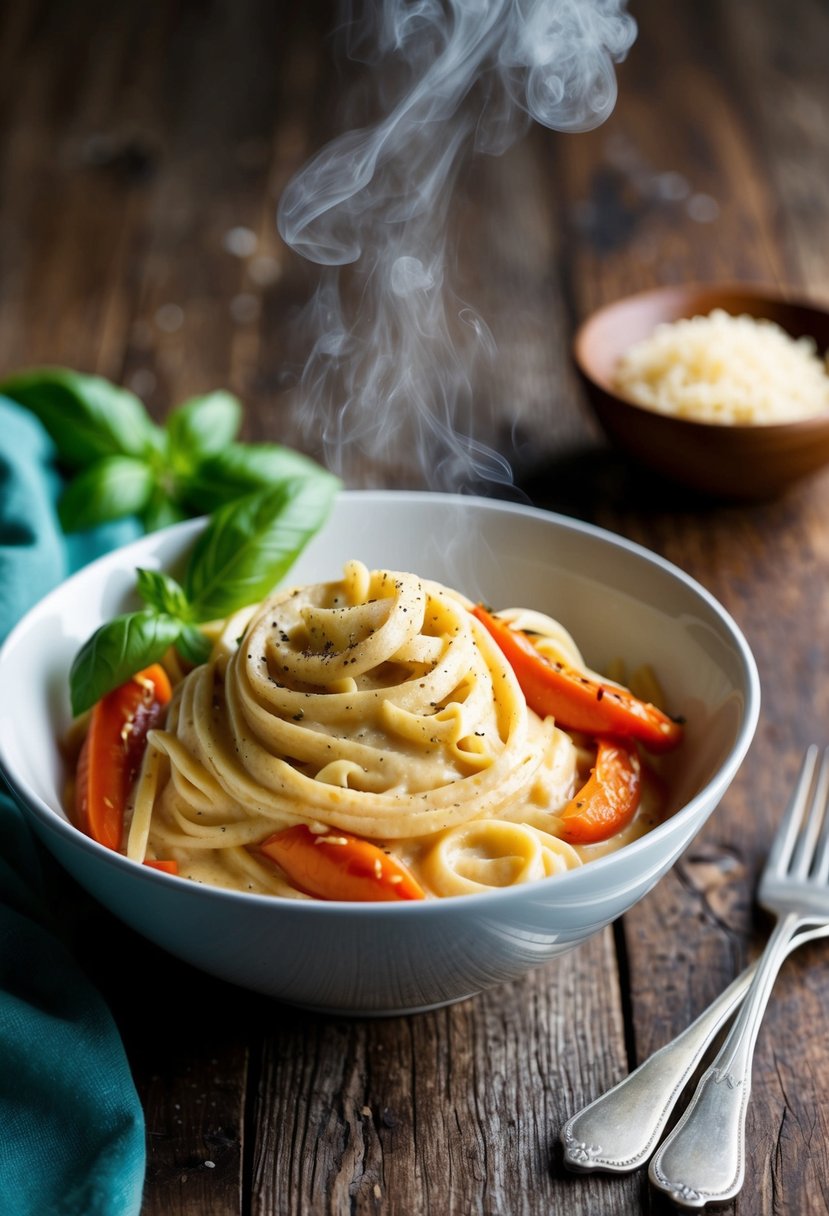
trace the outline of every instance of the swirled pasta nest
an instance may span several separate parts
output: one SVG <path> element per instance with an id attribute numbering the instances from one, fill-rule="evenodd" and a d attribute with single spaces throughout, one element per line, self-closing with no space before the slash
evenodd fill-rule
<path id="1" fill-rule="evenodd" d="M 406 572 L 371 571 L 356 560 L 347 564 L 342 580 L 278 592 L 258 606 L 227 621 L 207 663 L 189 673 L 177 687 L 164 730 L 153 731 L 133 799 L 127 853 L 138 861 L 150 856 L 177 858 L 182 874 L 196 880 L 248 890 L 303 897 L 255 847 L 272 833 L 301 822 L 320 832 L 339 830 L 377 841 L 414 869 L 429 895 L 462 894 L 541 878 L 581 864 L 581 854 L 555 835 L 555 813 L 567 802 L 578 779 L 579 747 L 569 735 L 529 711 L 513 671 L 458 592 Z M 555 622 L 533 615 L 535 626 L 546 620 L 546 644 L 572 660 L 573 641 Z"/>

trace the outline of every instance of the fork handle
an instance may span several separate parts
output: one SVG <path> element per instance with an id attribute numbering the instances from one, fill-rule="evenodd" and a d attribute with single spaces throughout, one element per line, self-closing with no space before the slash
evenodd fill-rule
<path id="1" fill-rule="evenodd" d="M 753 1053 L 760 1024 L 777 973 L 788 952 L 791 940 L 802 920 L 795 912 L 789 912 L 779 920 L 758 963 L 749 993 L 717 1057 L 703 1075 L 693 1097 L 682 1118 L 651 1161 L 649 1173 L 652 1184 L 669 1195 L 674 1203 L 685 1209 L 697 1210 L 712 1202 L 722 1203 L 734 1197 L 742 1187 L 745 1170 L 745 1121 L 750 1090 Z"/>
<path id="2" fill-rule="evenodd" d="M 676 1104 L 712 1041 L 742 1000 L 758 967 L 755 962 L 733 981 L 691 1025 L 647 1059 L 625 1078 L 567 1120 L 560 1133 L 566 1167 L 577 1172 L 605 1171 L 620 1173 L 632 1171 L 644 1164 L 653 1152 Z M 819 925 L 794 934 L 786 947 L 786 955 L 809 940 L 829 936 L 829 925 Z"/>
<path id="3" fill-rule="evenodd" d="M 676 1103 L 711 1042 L 745 995 L 756 970 L 756 962 L 738 976 L 701 1015 L 681 1033 L 649 1057 L 623 1080 L 571 1117 L 563 1126 L 560 1133 L 566 1167 L 581 1172 L 597 1170 L 622 1173 L 634 1170 L 647 1161 L 654 1149 Z"/>

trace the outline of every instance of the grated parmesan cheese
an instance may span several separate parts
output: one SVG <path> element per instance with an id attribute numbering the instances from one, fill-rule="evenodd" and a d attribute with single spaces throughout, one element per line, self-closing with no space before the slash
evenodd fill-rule
<path id="1" fill-rule="evenodd" d="M 829 374 L 812 338 L 792 339 L 776 322 L 744 316 L 732 316 L 719 309 L 707 315 L 660 324 L 649 337 L 631 347 L 620 359 L 614 375 L 614 389 L 639 404 L 659 412 L 700 421 L 727 424 L 756 424 L 784 422 L 809 417 L 829 410 Z"/>

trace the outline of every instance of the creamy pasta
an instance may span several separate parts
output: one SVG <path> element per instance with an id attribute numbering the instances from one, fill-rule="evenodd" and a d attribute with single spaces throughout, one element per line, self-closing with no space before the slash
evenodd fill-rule
<path id="1" fill-rule="evenodd" d="M 592 758 L 584 740 L 530 711 L 511 664 L 456 591 L 409 573 L 371 570 L 352 560 L 339 581 L 285 590 L 226 621 L 208 662 L 190 672 L 176 686 L 164 727 L 152 730 L 127 812 L 126 853 L 133 860 L 172 858 L 181 875 L 200 882 L 279 896 L 309 898 L 260 847 L 269 837 L 295 825 L 306 825 L 320 843 L 344 843 L 350 834 L 369 840 L 406 866 L 429 898 L 468 894 L 554 876 L 639 835 L 655 822 L 659 811 L 647 791 L 631 825 L 601 844 L 576 847 L 560 837 L 558 816 L 584 780 Z M 584 666 L 573 638 L 549 617 L 516 611 L 503 616 L 540 637 L 539 647 L 551 659 Z"/>

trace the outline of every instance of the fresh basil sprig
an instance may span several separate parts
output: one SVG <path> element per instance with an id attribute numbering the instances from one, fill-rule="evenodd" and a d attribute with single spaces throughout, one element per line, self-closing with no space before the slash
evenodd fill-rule
<path id="1" fill-rule="evenodd" d="M 160 429 L 152 423 L 141 400 L 131 392 L 97 376 L 87 375 L 60 368 L 43 368 L 15 374 L 0 385 L 0 393 L 26 407 L 35 413 L 55 443 L 61 463 L 71 472 L 87 468 L 102 458 L 121 455 L 150 461 L 163 446 Z"/>
<path id="2" fill-rule="evenodd" d="M 109 692 L 124 683 L 139 671 L 162 658 L 171 645 L 177 643 L 182 627 L 181 621 L 150 608 L 119 616 L 101 627 L 85 644 L 77 655 L 70 672 L 70 693 L 73 713 L 77 715 L 88 709 Z"/>
<path id="3" fill-rule="evenodd" d="M 339 484 L 335 478 L 322 472 L 320 476 L 291 478 L 267 490 L 251 493 L 217 510 L 197 540 L 188 560 L 182 585 L 166 573 L 144 569 L 137 570 L 137 590 L 146 607 L 118 617 L 102 625 L 80 649 L 70 671 L 70 693 L 73 713 L 77 716 L 143 668 L 160 659 L 171 645 L 189 662 L 199 664 L 207 659 L 211 646 L 198 625 L 227 615 L 264 597 L 274 588 L 327 517 Z"/>
<path id="4" fill-rule="evenodd" d="M 192 398 L 170 411 L 162 427 L 153 422 L 138 396 L 100 377 L 61 368 L 38 368 L 15 375 L 0 384 L 0 393 L 34 412 L 54 442 L 59 462 L 71 476 L 58 506 L 64 531 L 79 531 L 129 515 L 137 515 L 148 532 L 196 514 L 208 513 L 231 501 L 290 477 L 328 477 L 314 460 L 276 444 L 249 444 L 236 441 L 242 420 L 242 405 L 230 392 L 218 391 Z"/>

